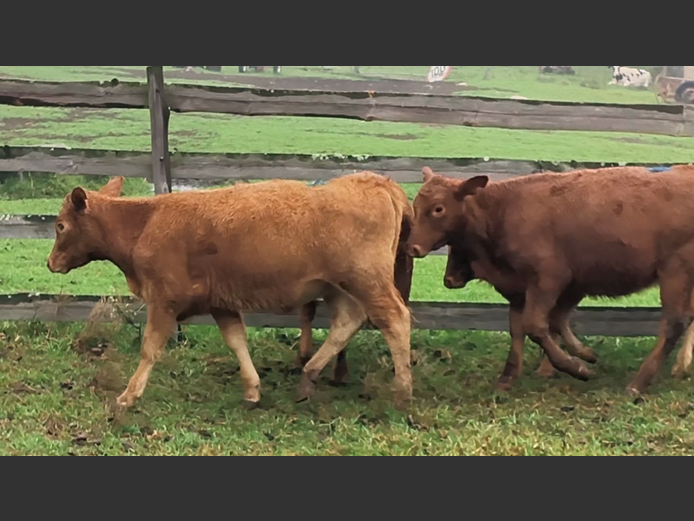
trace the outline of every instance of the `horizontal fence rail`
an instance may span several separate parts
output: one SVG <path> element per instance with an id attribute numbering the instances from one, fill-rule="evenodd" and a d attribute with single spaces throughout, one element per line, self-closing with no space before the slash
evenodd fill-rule
<path id="1" fill-rule="evenodd" d="M 300 116 L 356 119 L 360 120 L 441 124 L 531 130 L 618 132 L 656 134 L 675 136 L 694 136 L 694 109 L 681 105 L 630 105 L 556 102 L 436 95 L 381 93 L 367 91 L 335 92 L 308 90 L 290 90 L 167 84 L 165 96 L 166 104 L 175 112 L 206 112 L 253 116 Z M 120 108 L 149 109 L 148 85 L 114 81 L 105 83 L 61 83 L 2 80 L 0 84 L 0 103 L 19 106 Z"/>
<path id="2" fill-rule="evenodd" d="M 489 304 L 458 304 L 419 302 L 412 302 L 410 306 L 414 317 L 414 328 L 424 330 L 474 331 L 503 332 L 508 331 L 508 306 Z M 0 296 L 0 321 L 84 322 L 89 320 L 91 314 L 102 297 L 74 297 L 49 295 L 37 296 L 22 294 Z M 605 308 L 587 307 L 580 308 L 575 312 L 572 323 L 576 334 L 584 336 L 629 337 L 652 337 L 658 335 L 661 311 L 655 308 Z M 298 313 L 282 315 L 268 314 L 249 314 L 245 316 L 246 326 L 257 328 L 300 328 Z M 116 311 L 115 316 L 121 316 L 134 323 L 145 323 L 147 319 L 146 309 L 142 303 L 133 298 L 119 297 L 112 305 Z M 321 302 L 313 325 L 317 329 L 329 329 L 329 311 Z M 211 316 L 199 316 L 184 323 L 192 325 L 216 325 Z"/>
<path id="3" fill-rule="evenodd" d="M 464 179 L 476 175 L 484 174 L 496 181 L 543 172 L 570 172 L 574 170 L 621 166 L 672 166 L 672 164 L 589 162 L 566 162 L 534 161 L 482 158 L 438 158 L 375 156 L 351 156 L 296 154 L 228 154 L 175 152 L 170 154 L 172 178 L 176 180 L 260 180 L 283 179 L 310 181 L 328 181 L 337 177 L 366 170 L 381 173 L 390 176 L 399 183 L 422 183 L 422 168 L 427 166 L 444 175 Z M 151 176 L 151 152 L 118 151 L 48 147 L 17 147 L 5 146 L 0 149 L 0 172 L 29 172 L 65 175 L 97 175 L 147 178 Z"/>

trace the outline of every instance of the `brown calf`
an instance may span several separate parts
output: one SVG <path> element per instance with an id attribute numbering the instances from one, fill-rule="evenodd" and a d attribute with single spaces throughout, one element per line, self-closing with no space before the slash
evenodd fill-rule
<path id="1" fill-rule="evenodd" d="M 396 405 L 401 406 L 413 396 L 410 360 L 410 313 L 394 284 L 396 257 L 403 225 L 411 222 L 412 210 L 406 195 L 397 184 L 382 176 L 367 172 L 339 178 L 324 186 L 310 187 L 300 182 L 274 181 L 210 191 L 169 194 L 151 198 L 120 198 L 123 178 L 114 178 L 99 192 L 87 192 L 79 187 L 67 196 L 56 222 L 56 241 L 47 265 L 52 272 L 64 274 L 94 261 L 110 261 L 122 270 L 133 293 L 147 304 L 148 321 L 143 340 L 141 364 L 117 404 L 129 408 L 142 396 L 152 370 L 177 322 L 199 315 L 212 314 L 227 344 L 238 356 L 247 404 L 258 405 L 260 381 L 248 351 L 242 312 L 288 313 L 322 298 L 331 311 L 331 330 L 325 343 L 304 368 L 297 401 L 308 399 L 323 368 L 346 347 L 367 318 L 382 332 L 390 348 L 395 366 Z"/>
<path id="2" fill-rule="evenodd" d="M 525 288 L 519 285 L 519 278 L 508 272 L 498 268 L 487 258 L 475 258 L 473 253 L 466 251 L 464 246 L 457 244 L 449 247 L 448 260 L 443 284 L 449 289 L 463 289 L 470 281 L 478 279 L 486 281 L 510 303 L 510 333 L 512 340 L 512 346 L 506 366 L 498 384 L 499 390 L 509 390 L 522 373 L 524 344 L 526 336 L 523 330 L 523 311 L 525 304 Z M 560 299 L 550 315 L 550 329 L 558 345 L 560 336 L 563 339 L 570 354 L 590 363 L 595 363 L 598 357 L 594 351 L 586 346 L 576 337 L 571 328 L 570 318 L 578 303 L 571 299 L 565 300 Z M 537 372 L 538 376 L 549 377 L 553 375 L 554 369 L 546 355 Z"/>
<path id="3" fill-rule="evenodd" d="M 537 174 L 526 180 L 521 179 L 488 185 L 488 177 L 482 176 L 463 181 L 438 176 L 426 168 L 424 174 L 425 184 L 415 200 L 415 223 L 409 240 L 409 252 L 416 257 L 424 257 L 433 250 L 457 242 L 479 257 L 488 257 L 495 267 L 513 274 L 525 290 L 525 304 L 522 316 L 524 333 L 541 346 L 555 368 L 581 380 L 588 380 L 591 373 L 583 362 L 564 353 L 551 334 L 550 315 L 564 296 L 598 296 L 614 298 L 639 292 L 656 284 L 660 284 L 663 315 L 658 344 L 628 388 L 631 395 L 639 395 L 650 386 L 662 365 L 694 318 L 694 187 L 692 166 L 653 174 L 641 168 L 616 168 L 560 174 Z"/>

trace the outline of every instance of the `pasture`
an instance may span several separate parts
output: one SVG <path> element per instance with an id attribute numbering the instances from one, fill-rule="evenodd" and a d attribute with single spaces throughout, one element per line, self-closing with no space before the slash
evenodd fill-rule
<path id="1" fill-rule="evenodd" d="M 378 332 L 361 332 L 348 348 L 352 383 L 340 389 L 329 385 L 327 368 L 314 400 L 297 406 L 293 401 L 300 374 L 294 364 L 299 331 L 249 330 L 251 354 L 263 380 L 262 409 L 249 413 L 242 408 L 238 364 L 215 328 L 185 326 L 185 342 L 171 347 L 155 369 L 145 398 L 126 414 L 114 415 L 109 405 L 124 388 L 139 359 L 141 327 L 125 323 L 106 326 L 86 324 L 0 323 L 0 454 L 325 455 L 687 455 L 694 451 L 694 389 L 690 382 L 671 379 L 668 365 L 644 402 L 636 404 L 624 395 L 624 388 L 653 346 L 655 339 L 588 338 L 585 342 L 601 355 L 594 377 L 587 385 L 562 375 L 548 381 L 534 375 L 540 350 L 528 341 L 523 380 L 507 395 L 492 391 L 505 361 L 510 340 L 506 333 L 460 333 L 416 331 L 413 335 L 415 400 L 408 414 L 393 411 L 387 390 L 393 370 L 387 348 Z M 272 117 L 246 118 L 213 114 L 172 115 L 170 131 L 170 149 L 184 152 L 349 154 L 433 157 L 484 157 L 556 161 L 693 162 L 694 139 L 646 135 L 528 131 L 306 118 Z M 148 114 L 144 111 L 35 108 L 0 106 L 0 143 L 16 146 L 59 146 L 121 150 L 148 150 L 151 144 Z M 610 72 L 600 67 L 577 67 L 577 77 L 538 77 L 536 67 L 494 67 L 495 77 L 484 81 L 485 67 L 457 67 L 454 79 L 485 90 L 472 95 L 506 96 L 517 95 L 546 100 L 654 103 L 652 92 L 606 87 Z M 27 292 L 91 295 L 128 295 L 124 277 L 111 265 L 98 262 L 65 276 L 51 275 L 45 264 L 52 240 L 0 240 L 0 294 Z M 13 178 L 0 185 L 0 214 L 56 214 L 66 193 L 75 186 L 100 186 L 104 180 L 71 176 L 25 175 L 23 181 Z M 504 303 L 503 299 L 483 283 L 474 283 L 462 291 L 447 291 L 441 282 L 447 259 L 440 257 L 416 261 L 412 299 L 418 301 Z M 125 79 L 126 69 L 142 75 L 143 67 L 1 67 L 0 76 L 55 81 Z M 659 306 L 658 291 L 651 291 L 618 301 L 586 300 L 583 305 Z M 363 67 L 363 73 L 424 77 L 426 67 Z M 331 72 L 286 67 L 284 75 L 354 78 L 346 66 Z M 150 187 L 141 180 L 126 181 L 127 195 L 150 195 Z M 199 81 L 214 82 L 214 73 L 202 73 Z M 413 198 L 419 185 L 406 185 L 407 193 Z M 319 344 L 327 333 L 316 331 L 315 342 Z M 247 77 L 274 76 L 268 72 Z"/>

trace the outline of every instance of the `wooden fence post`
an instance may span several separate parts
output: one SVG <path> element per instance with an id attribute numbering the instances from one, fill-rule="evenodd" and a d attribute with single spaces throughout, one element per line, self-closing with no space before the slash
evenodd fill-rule
<path id="1" fill-rule="evenodd" d="M 149 104 L 151 124 L 152 146 L 152 177 L 151 181 L 154 185 L 156 195 L 171 193 L 172 189 L 172 182 L 168 140 L 168 130 L 170 114 L 169 108 L 165 101 L 164 88 L 163 66 L 148 66 L 147 71 L 149 90 Z"/>
<path id="2" fill-rule="evenodd" d="M 164 92 L 165 88 L 163 72 L 163 66 L 148 66 L 147 73 L 149 92 L 149 103 L 151 126 L 152 148 L 152 177 L 150 181 L 154 184 L 155 195 L 168 194 L 172 192 L 172 181 L 168 137 L 170 110 L 165 100 Z M 180 344 L 184 339 L 181 327 L 179 323 L 176 329 L 172 334 L 172 339 Z"/>

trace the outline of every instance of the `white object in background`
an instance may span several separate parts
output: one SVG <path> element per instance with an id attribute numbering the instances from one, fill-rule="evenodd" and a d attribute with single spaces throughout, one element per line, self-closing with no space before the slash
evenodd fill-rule
<path id="1" fill-rule="evenodd" d="M 445 80 L 450 74 L 452 70 L 452 66 L 432 66 L 429 72 L 428 77 L 428 82 L 439 82 Z"/>

